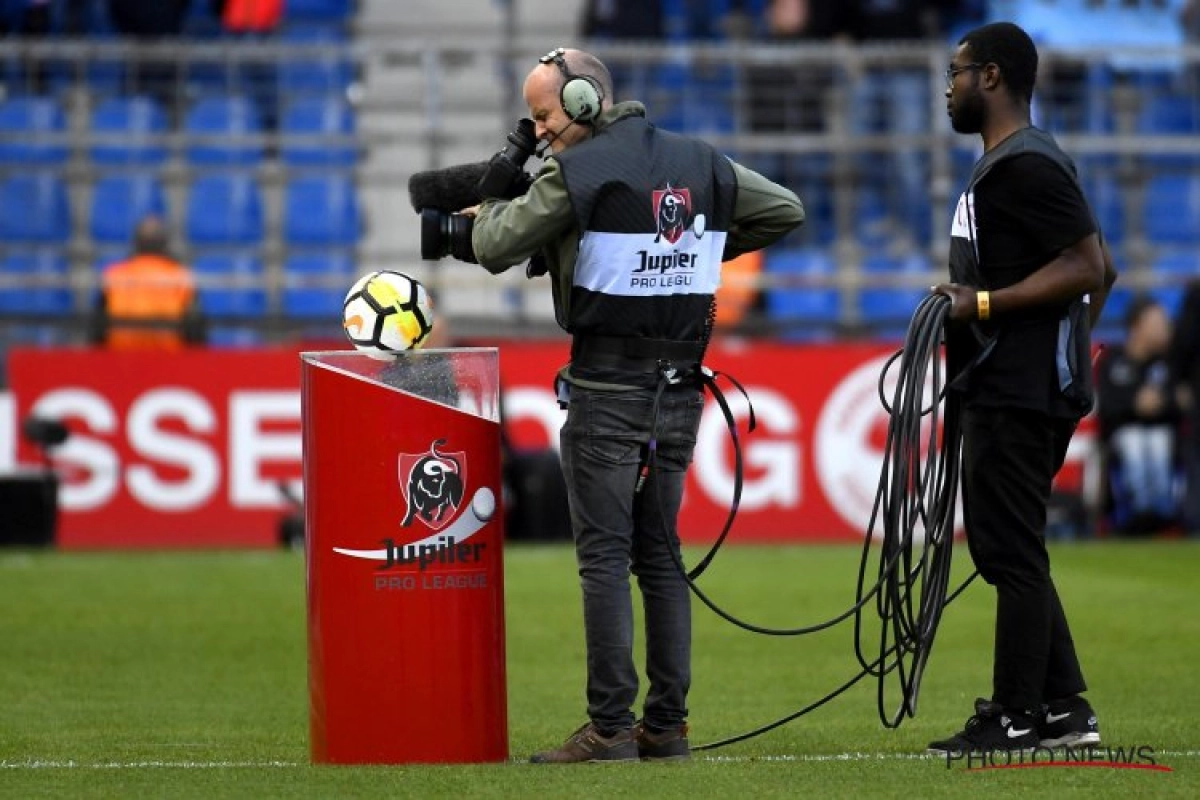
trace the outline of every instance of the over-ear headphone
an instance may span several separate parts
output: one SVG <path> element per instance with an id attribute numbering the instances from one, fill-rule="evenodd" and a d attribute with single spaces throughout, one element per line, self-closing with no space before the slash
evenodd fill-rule
<path id="1" fill-rule="evenodd" d="M 541 64 L 555 64 L 565 80 L 560 91 L 560 103 L 563 110 L 572 122 L 589 123 L 595 120 L 600 114 L 604 92 L 599 82 L 590 76 L 573 74 L 568 68 L 565 58 L 565 49 L 560 47 L 539 58 Z"/>

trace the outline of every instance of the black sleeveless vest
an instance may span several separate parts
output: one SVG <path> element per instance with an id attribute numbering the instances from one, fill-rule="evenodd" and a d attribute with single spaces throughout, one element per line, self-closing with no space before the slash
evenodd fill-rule
<path id="1" fill-rule="evenodd" d="M 1051 135 L 1037 128 L 1028 127 L 1013 134 L 978 160 L 974 167 L 967 187 L 961 196 L 953 218 L 949 257 L 949 269 L 952 282 L 978 287 L 985 290 L 999 287 L 990 286 L 980 265 L 977 232 L 974 215 L 974 188 L 1002 160 L 1021 154 L 1035 153 L 1045 156 L 1079 185 L 1075 164 L 1060 148 Z M 1060 319 L 1056 359 L 1059 387 L 1063 395 L 1081 416 L 1091 410 L 1094 400 L 1091 360 L 1090 318 L 1087 298 L 1080 298 L 1071 303 L 1065 315 Z M 949 374 L 955 377 L 953 388 L 965 389 L 971 371 L 986 361 L 998 335 L 1002 335 L 999 323 L 992 325 L 972 323 L 968 332 L 961 330 L 947 333 L 947 354 Z"/>
<path id="2" fill-rule="evenodd" d="M 707 143 L 657 129 L 638 115 L 625 117 L 600 130 L 595 137 L 557 155 L 580 232 L 580 243 L 574 270 L 568 318 L 563 326 L 575 336 L 610 336 L 703 342 L 710 332 L 713 296 L 719 283 L 721 259 L 735 199 L 736 181 L 730 162 Z"/>

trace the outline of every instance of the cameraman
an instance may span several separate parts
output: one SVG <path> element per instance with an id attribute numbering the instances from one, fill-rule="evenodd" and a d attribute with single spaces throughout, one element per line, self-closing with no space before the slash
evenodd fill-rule
<path id="1" fill-rule="evenodd" d="M 584 601 L 589 719 L 561 747 L 533 755 L 533 763 L 688 758 L 686 698 L 690 683 L 690 595 L 680 569 L 676 521 L 702 409 L 700 366 L 712 327 L 721 262 L 775 242 L 804 221 L 804 209 L 794 193 L 729 160 L 704 142 L 654 128 L 639 102 L 612 103 L 612 79 L 605 65 L 586 51 L 558 49 L 543 57 L 528 75 L 523 90 L 537 136 L 553 152 L 526 192 L 509 201 L 488 195 L 476 210 L 471 244 L 479 264 L 497 274 L 536 255 L 551 275 L 557 322 L 573 336 L 571 362 L 558 374 L 559 395 L 569 412 L 559 438 Z M 636 724 L 632 708 L 638 693 L 638 673 L 633 661 L 633 617 L 629 571 L 637 576 L 645 611 L 647 693 L 643 718 Z"/>

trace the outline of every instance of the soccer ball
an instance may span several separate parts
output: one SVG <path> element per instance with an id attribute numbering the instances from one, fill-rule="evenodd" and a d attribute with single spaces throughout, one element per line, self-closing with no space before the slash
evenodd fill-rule
<path id="1" fill-rule="evenodd" d="M 343 323 L 346 334 L 357 349 L 372 357 L 382 360 L 390 359 L 400 352 L 423 347 L 431 332 L 434 320 L 431 300 L 424 286 L 409 275 L 391 270 L 380 270 L 364 275 L 355 282 L 346 295 L 343 310 Z"/>

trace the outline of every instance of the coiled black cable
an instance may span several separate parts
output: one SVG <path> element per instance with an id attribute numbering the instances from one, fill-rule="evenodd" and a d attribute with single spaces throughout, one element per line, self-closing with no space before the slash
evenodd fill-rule
<path id="1" fill-rule="evenodd" d="M 865 677 L 876 677 L 878 714 L 885 727 L 897 727 L 905 716 L 915 716 L 921 680 L 944 608 L 973 581 L 974 573 L 952 593 L 948 593 L 959 477 L 960 422 L 958 398 L 946 394 L 941 354 L 942 336 L 951 300 L 932 293 L 919 304 L 910 322 L 903 347 L 888 359 L 877 382 L 880 399 L 890 417 L 878 488 L 860 558 L 854 606 L 829 620 L 793 628 L 771 628 L 747 622 L 721 608 L 699 588 L 680 560 L 676 564 L 695 596 L 722 618 L 743 629 L 765 635 L 792 636 L 815 633 L 854 617 L 854 649 L 861 671 L 833 691 L 797 711 L 745 733 L 693 747 L 698 752 L 747 740 L 794 720 L 836 698 Z M 868 627 L 864 612 L 872 600 L 880 625 L 874 658 L 869 657 Z M 896 385 L 889 402 L 885 389 L 887 374 L 899 360 Z M 893 676 L 901 696 L 894 709 L 889 705 L 889 676 Z M 877 558 L 873 584 L 867 585 L 873 555 Z M 720 541 L 704 559 L 710 562 Z"/>

